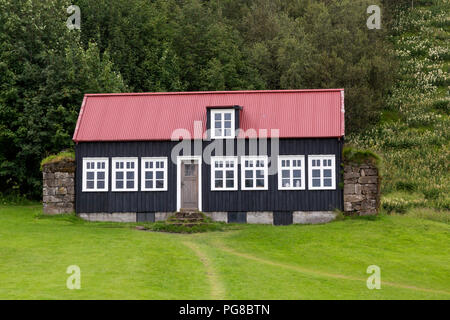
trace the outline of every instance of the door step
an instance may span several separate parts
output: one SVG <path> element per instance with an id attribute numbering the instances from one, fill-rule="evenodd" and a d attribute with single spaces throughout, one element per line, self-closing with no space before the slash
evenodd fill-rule
<path id="1" fill-rule="evenodd" d="M 201 212 L 197 209 L 182 209 L 178 212 L 177 212 L 166 221 L 166 222 L 170 224 L 177 225 L 191 226 L 204 224 L 209 222 L 207 218 L 204 213 Z"/>

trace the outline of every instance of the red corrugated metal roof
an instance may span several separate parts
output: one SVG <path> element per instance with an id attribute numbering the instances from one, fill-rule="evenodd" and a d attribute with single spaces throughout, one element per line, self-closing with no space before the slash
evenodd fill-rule
<path id="1" fill-rule="evenodd" d="M 343 89 L 318 89 L 314 90 L 273 90 L 251 91 L 225 91 L 203 92 L 142 93 L 94 94 L 86 94 L 83 101 L 73 138 L 74 142 L 91 141 L 128 141 L 151 140 L 170 140 L 175 129 L 186 129 L 194 138 L 194 121 L 201 121 L 203 132 L 206 127 L 206 108 L 214 106 L 229 106 L 238 105 L 243 107 L 240 116 L 240 127 L 245 131 L 252 129 L 257 130 L 266 129 L 269 137 L 272 129 L 278 129 L 280 138 L 325 137 L 340 137 L 344 135 L 344 118 Z M 250 137 L 250 134 L 241 134 L 240 137 Z"/>

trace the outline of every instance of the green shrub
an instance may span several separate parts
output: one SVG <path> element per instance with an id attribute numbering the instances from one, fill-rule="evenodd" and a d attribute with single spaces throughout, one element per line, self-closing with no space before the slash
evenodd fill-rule
<path id="1" fill-rule="evenodd" d="M 398 181 L 395 185 L 396 190 L 401 191 L 415 191 L 417 190 L 417 186 L 415 183 L 406 181 Z"/>
<path id="2" fill-rule="evenodd" d="M 197 233 L 215 231 L 222 231 L 227 226 L 223 223 L 212 222 L 208 223 L 200 223 L 197 225 L 191 226 L 177 225 L 165 222 L 166 221 L 160 221 L 155 223 L 147 224 L 143 224 L 147 229 L 151 231 L 163 232 L 176 233 Z"/>
<path id="3" fill-rule="evenodd" d="M 392 212 L 400 213 L 402 214 L 406 212 L 409 207 L 410 209 L 410 204 L 406 201 L 402 199 L 384 199 L 382 203 L 382 208 L 388 213 L 394 213 Z"/>
<path id="4" fill-rule="evenodd" d="M 440 190 L 434 188 L 432 189 L 427 189 L 422 191 L 422 192 L 427 200 L 435 200 L 439 198 L 440 194 Z"/>
<path id="5" fill-rule="evenodd" d="M 450 112 L 450 101 L 446 100 L 438 100 L 433 103 L 433 108 L 437 110 L 441 111 L 447 114 L 449 114 Z"/>
<path id="6" fill-rule="evenodd" d="M 20 195 L 14 192 L 13 193 L 3 194 L 0 193 L 0 204 L 3 205 L 29 205 L 31 204 L 38 203 L 28 199 L 26 196 Z"/>

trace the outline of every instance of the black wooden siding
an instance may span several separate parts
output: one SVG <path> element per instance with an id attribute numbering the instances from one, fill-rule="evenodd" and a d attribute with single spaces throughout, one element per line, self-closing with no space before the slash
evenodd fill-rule
<path id="1" fill-rule="evenodd" d="M 140 213 L 157 212 L 172 212 L 176 210 L 176 183 L 177 167 L 170 159 L 172 147 L 178 142 L 166 141 L 148 141 L 144 142 L 91 142 L 79 143 L 76 147 L 77 170 L 76 175 L 76 212 L 81 213 L 110 212 L 136 212 Z M 231 212 L 262 211 L 325 211 L 343 207 L 343 201 L 342 190 L 339 186 L 341 181 L 340 172 L 342 141 L 336 138 L 310 138 L 306 139 L 279 139 L 279 155 L 305 155 L 306 171 L 305 170 L 306 190 L 278 190 L 278 178 L 277 174 L 268 176 L 269 189 L 260 191 L 248 190 L 241 190 L 240 167 L 238 169 L 238 180 L 239 191 L 211 191 L 210 184 L 210 166 L 203 161 L 202 168 L 202 210 L 206 212 L 224 211 Z M 82 192 L 82 157 L 109 157 L 109 190 L 111 190 L 111 157 L 139 157 L 138 185 L 140 191 L 140 157 L 160 157 L 168 157 L 168 190 L 155 192 L 150 191 L 124 192 Z M 336 190 L 308 190 L 308 165 L 307 156 L 316 154 L 336 154 Z M 246 155 L 249 155 L 249 141 L 245 140 Z M 271 154 L 270 141 L 268 139 L 267 154 Z M 212 142 L 204 140 L 203 149 Z M 234 219 L 241 220 L 237 214 Z M 237 149 L 235 140 L 235 154 Z"/>

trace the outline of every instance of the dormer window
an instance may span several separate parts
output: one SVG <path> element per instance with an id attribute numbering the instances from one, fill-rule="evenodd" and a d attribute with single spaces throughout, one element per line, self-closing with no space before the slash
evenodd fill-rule
<path id="1" fill-rule="evenodd" d="M 211 138 L 215 139 L 226 138 L 235 138 L 235 109 L 212 109 L 211 112 Z"/>

